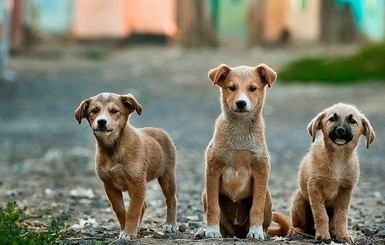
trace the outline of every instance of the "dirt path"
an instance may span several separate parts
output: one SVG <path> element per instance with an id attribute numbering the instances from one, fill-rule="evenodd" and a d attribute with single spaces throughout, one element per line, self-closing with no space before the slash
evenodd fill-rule
<path id="1" fill-rule="evenodd" d="M 18 77 L 17 82 L 6 84 L 0 82 L 0 144 L 0 205 L 15 199 L 33 219 L 46 221 L 54 217 L 68 218 L 66 222 L 69 228 L 83 220 L 88 220 L 95 225 L 76 230 L 68 229 L 65 242 L 77 244 L 91 244 L 97 241 L 112 242 L 119 232 L 117 224 L 94 171 L 93 159 L 94 140 L 86 124 L 78 125 L 72 114 L 82 99 L 103 91 L 120 93 L 131 92 L 136 95 L 144 108 L 141 116 L 133 116 L 131 122 L 136 126 L 158 126 L 166 129 L 175 141 L 178 151 L 178 220 L 188 230 L 169 239 L 157 233 L 158 239 L 152 238 L 164 219 L 165 210 L 158 183 L 150 183 L 147 195 L 148 210 L 144 218 L 141 233 L 146 238 L 137 240 L 137 244 L 213 244 L 215 240 L 193 240 L 192 235 L 202 224 L 203 214 L 200 202 L 200 195 L 203 185 L 203 153 L 212 133 L 214 121 L 220 111 L 217 88 L 207 80 L 207 70 L 221 63 L 254 65 L 263 62 L 277 69 L 290 59 L 306 54 L 339 53 L 350 53 L 355 47 L 331 47 L 285 50 L 281 49 L 225 50 L 183 50 L 176 48 L 154 47 L 106 48 L 72 46 L 66 47 L 50 46 L 40 48 L 13 59 L 11 64 Z M 378 136 L 369 151 L 361 144 L 359 150 L 361 165 L 361 178 L 354 194 L 350 217 L 350 229 L 356 238 L 358 244 L 380 244 L 385 241 L 377 235 L 385 233 L 385 166 L 382 161 L 385 157 L 385 98 L 385 85 L 374 82 L 350 86 L 288 85 L 279 81 L 268 91 L 265 112 L 267 142 L 271 156 L 272 171 L 269 185 L 275 210 L 288 214 L 291 196 L 297 184 L 297 165 L 311 143 L 305 128 L 308 122 L 323 108 L 340 101 L 355 104 L 368 116 Z M 226 244 L 243 244 L 249 241 L 229 239 L 219 241 Z M 293 242 L 271 239 L 267 244 L 285 244 Z M 310 244 L 313 242 L 301 240 L 295 244 Z M 99 58 L 86 58 L 96 52 Z"/>

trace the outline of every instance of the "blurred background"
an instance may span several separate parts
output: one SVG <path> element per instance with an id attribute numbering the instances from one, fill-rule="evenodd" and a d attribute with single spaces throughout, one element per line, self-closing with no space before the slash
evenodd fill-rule
<path id="1" fill-rule="evenodd" d="M 10 55 L 22 55 L 43 45 L 61 44 L 66 45 L 87 45 L 98 44 L 98 48 L 108 46 L 109 51 L 113 47 L 126 48 L 136 44 L 154 44 L 165 47 L 194 48 L 222 48 L 250 50 L 257 47 L 270 48 L 274 47 L 285 48 L 300 48 L 309 50 L 318 45 L 359 46 L 375 43 L 383 44 L 385 33 L 384 0 L 329 0 L 325 1 L 293 0 L 286 1 L 272 0 L 201 0 L 195 1 L 183 0 L 145 1 L 123 0 L 106 1 L 100 0 L 82 0 L 78 1 L 68 0 L 51 1 L 47 0 L 1 0 L 1 73 L 4 80 L 12 80 L 15 74 L 9 68 Z M 383 45 L 378 45 L 376 48 L 362 53 L 347 65 L 360 65 L 369 55 L 377 57 L 370 57 L 377 66 L 370 65 L 358 71 L 370 75 L 353 74 L 333 80 L 360 80 L 368 78 L 383 78 L 381 56 L 383 52 Z M 329 80 L 335 75 L 324 78 L 306 76 L 293 72 L 297 66 L 291 66 L 288 73 L 284 68 L 281 78 L 285 80 Z M 90 49 L 87 54 L 91 59 L 102 59 L 106 56 L 101 50 Z M 322 69 L 316 61 L 305 60 L 312 69 Z M 351 73 L 352 69 L 346 66 L 344 71 Z M 326 52 L 321 55 L 327 56 L 331 54 Z"/>
<path id="2" fill-rule="evenodd" d="M 271 0 L 199 0 L 195 1 L 183 0 L 145 1 L 123 0 L 106 1 L 100 0 L 82 0 L 78 1 L 68 0 L 51 1 L 47 0 L 2 0 L 2 40 L 8 39 L 12 50 L 22 49 L 27 45 L 32 45 L 42 40 L 52 39 L 75 42 L 81 40 L 110 39 L 132 39 L 138 35 L 155 35 L 169 43 L 172 42 L 186 47 L 223 44 L 229 38 L 242 40 L 242 44 L 250 46 L 265 44 L 326 41 L 331 42 L 384 41 L 384 0 L 331 0 L 325 1 L 291 0 L 287 1 Z"/>
<path id="3" fill-rule="evenodd" d="M 355 104 L 369 118 L 378 136 L 368 151 L 362 143 L 359 149 L 362 173 L 354 198 L 351 224 L 363 224 L 370 228 L 383 226 L 385 232 L 385 163 L 385 98 L 385 0 L 139 0 L 0 0 L 0 206 L 14 200 L 25 210 L 27 217 L 45 222 L 52 218 L 65 217 L 68 228 L 78 223 L 80 218 L 95 218 L 100 225 L 66 235 L 67 242 L 76 237 L 100 237 L 100 241 L 118 235 L 117 226 L 94 170 L 94 139 L 86 121 L 78 125 L 73 114 L 80 102 L 100 92 L 133 93 L 144 108 L 142 116 L 132 115 L 131 122 L 136 127 L 152 126 L 165 128 L 175 141 L 178 152 L 178 221 L 188 225 L 191 234 L 201 225 L 204 217 L 200 204 L 200 195 L 204 182 L 204 151 L 212 135 L 215 120 L 220 112 L 218 88 L 208 80 L 206 72 L 224 62 L 230 66 L 267 64 L 278 72 L 278 79 L 267 93 L 265 108 L 266 133 L 272 166 L 270 184 L 275 209 L 288 214 L 291 195 L 296 187 L 298 165 L 311 143 L 305 126 L 319 111 L 340 101 Z M 147 227 L 164 220 L 164 207 L 158 184 L 149 185 Z"/>

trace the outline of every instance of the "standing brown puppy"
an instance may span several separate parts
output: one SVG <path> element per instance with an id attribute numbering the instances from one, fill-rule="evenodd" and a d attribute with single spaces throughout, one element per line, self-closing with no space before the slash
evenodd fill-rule
<path id="1" fill-rule="evenodd" d="M 291 220 L 295 231 L 303 232 L 311 235 L 315 235 L 316 239 L 329 240 L 334 235 L 337 241 L 351 243 L 352 239 L 348 233 L 347 221 L 350 203 L 353 189 L 356 184 L 359 177 L 359 163 L 357 155 L 357 148 L 361 134 L 366 137 L 366 147 L 368 148 L 375 138 L 375 133 L 367 118 L 353 106 L 340 103 L 326 109 L 317 115 L 309 124 L 307 128 L 309 133 L 312 137 L 314 142 L 311 146 L 309 151 L 300 164 L 299 177 L 299 188 L 293 196 L 291 211 Z M 316 138 L 316 134 L 318 130 L 322 130 L 323 136 Z"/>
<path id="2" fill-rule="evenodd" d="M 119 95 L 112 93 L 102 93 L 83 101 L 75 111 L 75 116 L 80 125 L 82 118 L 87 119 L 96 139 L 96 172 L 103 183 L 106 194 L 119 221 L 121 229 L 120 242 L 126 242 L 137 235 L 137 231 L 146 208 L 145 199 L 146 183 L 157 178 L 166 199 L 167 209 L 167 218 L 164 231 L 173 233 L 176 229 L 176 196 L 175 161 L 176 154 L 174 144 L 166 132 L 157 128 L 135 128 L 128 123 L 131 113 L 135 111 L 140 115 L 143 108 L 131 94 Z M 126 190 L 130 198 L 130 203 L 126 213 L 122 194 Z"/>
<path id="3" fill-rule="evenodd" d="M 216 121 L 214 135 L 206 151 L 206 160 L 205 187 L 202 198 L 207 220 L 207 227 L 198 231 L 196 236 L 203 237 L 236 237 L 255 239 L 265 239 L 268 226 L 270 225 L 272 216 L 270 195 L 267 187 L 270 170 L 269 154 L 265 140 L 262 110 L 264 103 L 266 84 L 269 88 L 276 79 L 276 73 L 264 63 L 254 67 L 241 66 L 232 68 L 223 64 L 211 70 L 208 75 L 213 83 L 220 87 L 222 112 Z M 282 215 L 276 214 L 272 218 L 281 223 L 283 227 L 270 230 L 269 234 L 284 235 L 288 232 L 289 226 Z"/>

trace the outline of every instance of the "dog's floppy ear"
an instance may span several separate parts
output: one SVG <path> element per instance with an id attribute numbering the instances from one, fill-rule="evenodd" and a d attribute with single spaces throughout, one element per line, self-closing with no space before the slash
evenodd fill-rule
<path id="1" fill-rule="evenodd" d="M 374 130 L 371 125 L 368 119 L 364 116 L 363 115 L 362 121 L 363 129 L 362 133 L 366 138 L 366 148 L 369 149 L 369 145 L 373 142 L 375 138 L 375 134 Z"/>
<path id="2" fill-rule="evenodd" d="M 220 86 L 221 88 L 228 75 L 231 69 L 230 67 L 225 64 L 222 64 L 217 67 L 212 69 L 208 72 L 208 76 L 209 78 L 214 84 Z"/>
<path id="3" fill-rule="evenodd" d="M 135 110 L 139 114 L 137 115 L 141 115 L 142 109 L 143 109 L 142 107 L 132 94 L 128 94 L 124 95 L 121 95 L 120 98 L 123 104 L 129 108 L 131 110 L 132 110 L 131 112 Z"/>
<path id="4" fill-rule="evenodd" d="M 276 80 L 277 76 L 276 72 L 268 66 L 267 65 L 262 63 L 263 64 L 259 64 L 256 68 L 256 70 L 262 81 L 263 82 L 270 88 L 275 80 Z"/>
<path id="5" fill-rule="evenodd" d="M 87 114 L 87 110 L 89 106 L 91 99 L 90 97 L 89 99 L 83 100 L 75 111 L 74 115 L 79 124 L 80 124 L 83 118 L 86 118 Z"/>
<path id="6" fill-rule="evenodd" d="M 308 132 L 312 138 L 312 142 L 314 142 L 316 137 L 317 131 L 321 129 L 321 122 L 324 117 L 325 117 L 325 113 L 324 112 L 320 112 L 316 117 L 311 120 L 307 127 Z"/>

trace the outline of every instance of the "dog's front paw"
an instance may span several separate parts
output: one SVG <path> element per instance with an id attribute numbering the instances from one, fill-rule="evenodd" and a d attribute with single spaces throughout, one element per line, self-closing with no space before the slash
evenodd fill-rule
<path id="1" fill-rule="evenodd" d="M 207 226 L 205 233 L 205 237 L 208 238 L 221 238 L 222 236 L 220 232 L 219 225 L 215 225 L 213 226 Z"/>
<path id="2" fill-rule="evenodd" d="M 206 228 L 201 228 L 195 233 L 194 237 L 199 238 L 221 238 L 222 236 L 219 229 L 219 225 L 214 225 L 216 226 L 209 226 Z"/>
<path id="3" fill-rule="evenodd" d="M 352 244 L 354 243 L 354 241 L 353 237 L 349 235 L 347 236 L 338 236 L 337 234 L 336 239 L 339 242 L 345 243 Z"/>
<path id="4" fill-rule="evenodd" d="M 328 231 L 326 232 L 322 232 L 316 231 L 315 239 L 316 238 L 318 240 L 326 241 L 330 241 L 331 239 L 330 233 Z"/>
<path id="5" fill-rule="evenodd" d="M 128 244 L 131 238 L 130 235 L 127 234 L 123 232 L 121 232 L 119 236 L 118 243 L 120 245 L 124 245 Z"/>
<path id="6" fill-rule="evenodd" d="M 177 226 L 175 225 L 169 224 L 165 224 L 163 227 L 163 232 L 166 233 L 175 233 L 177 230 Z"/>
<path id="7" fill-rule="evenodd" d="M 251 226 L 247 235 L 247 238 L 251 239 L 264 240 L 266 239 L 266 236 L 264 232 L 263 231 L 262 226 Z"/>

